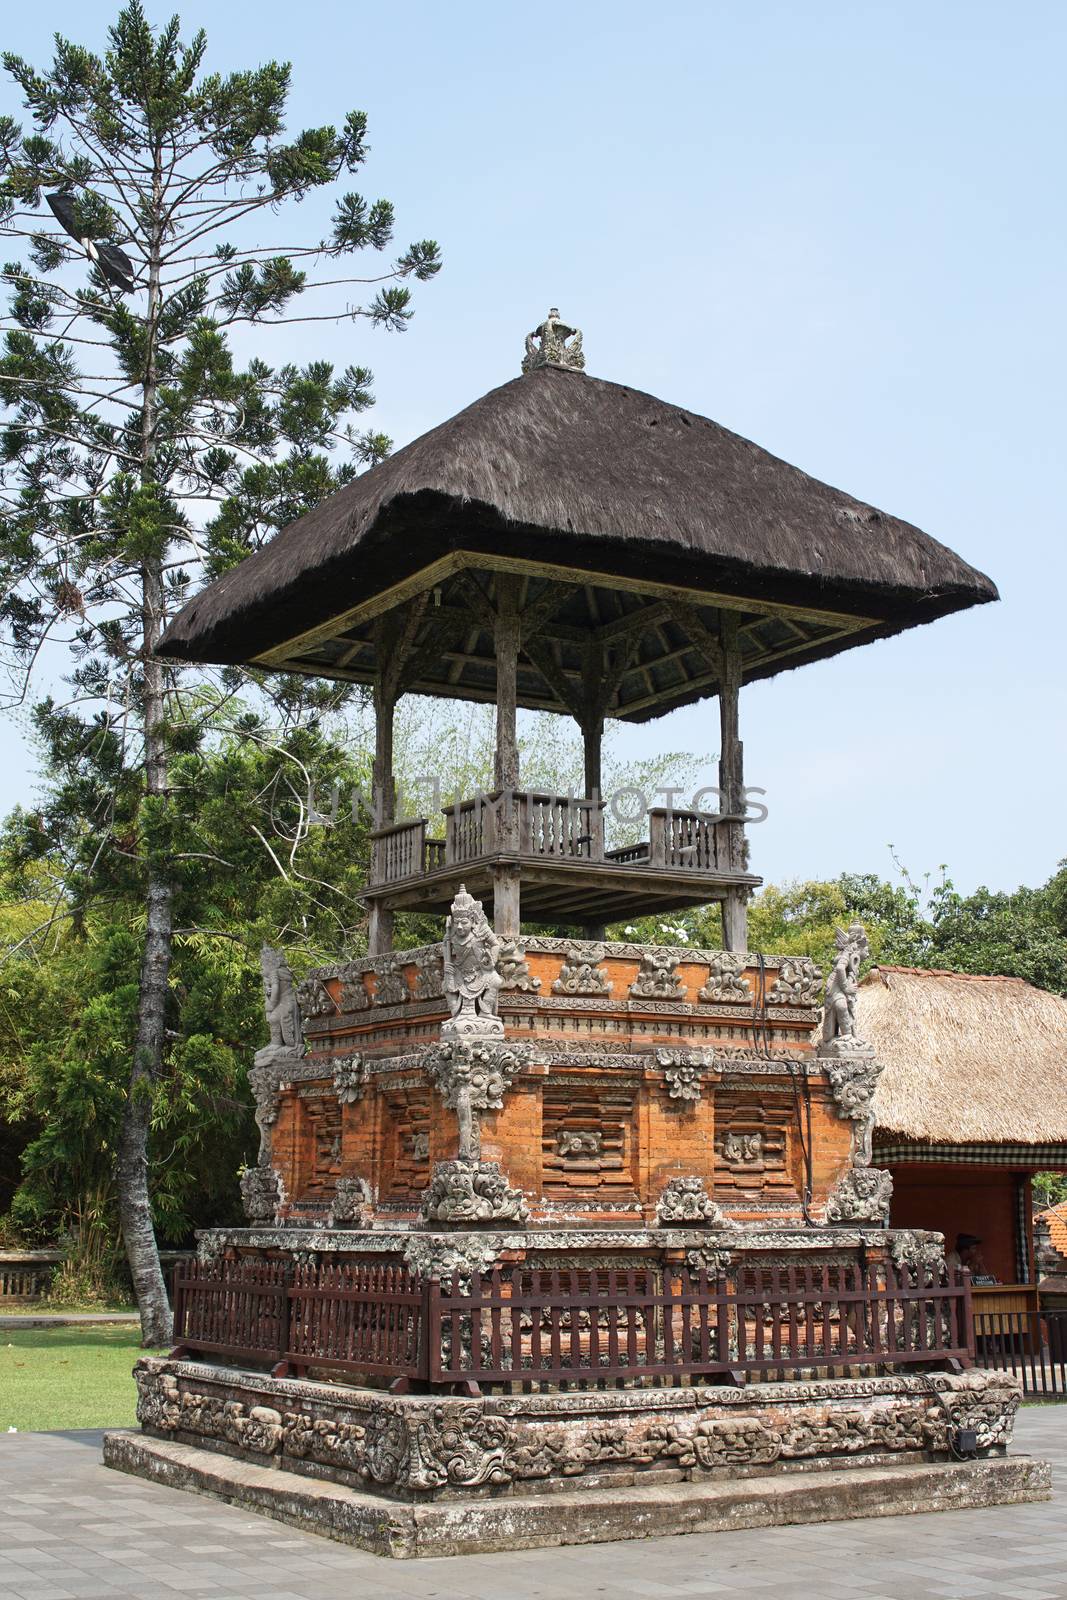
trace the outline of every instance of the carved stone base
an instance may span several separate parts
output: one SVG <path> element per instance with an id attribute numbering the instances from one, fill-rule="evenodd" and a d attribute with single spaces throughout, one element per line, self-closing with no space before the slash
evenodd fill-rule
<path id="1" fill-rule="evenodd" d="M 136 1365 L 142 1435 L 108 1435 L 106 1463 L 184 1487 L 199 1488 L 389 1555 L 442 1554 L 794 1521 L 1047 1497 L 1049 1477 L 1042 1463 L 1002 1459 L 1020 1397 L 1019 1384 L 1007 1374 L 980 1372 L 680 1389 L 509 1395 L 474 1400 L 436 1395 L 398 1397 L 300 1380 L 278 1379 L 191 1362 L 142 1358 Z M 980 1461 L 958 1465 L 950 1460 L 950 1429 L 975 1429 Z M 726 1492 L 742 1492 L 748 1512 L 694 1514 L 694 1505 L 721 1506 Z M 627 1528 L 621 1507 L 641 1505 L 650 1496 L 655 1515 Z M 822 1500 L 821 1481 L 836 1487 Z M 228 1489 L 208 1481 L 213 1471 Z"/>
<path id="2" fill-rule="evenodd" d="M 424 1221 L 444 1224 L 502 1222 L 522 1223 L 528 1219 L 529 1211 L 523 1196 L 508 1185 L 496 1162 L 453 1160 L 436 1163 L 429 1188 L 423 1193 L 422 1216 Z"/>

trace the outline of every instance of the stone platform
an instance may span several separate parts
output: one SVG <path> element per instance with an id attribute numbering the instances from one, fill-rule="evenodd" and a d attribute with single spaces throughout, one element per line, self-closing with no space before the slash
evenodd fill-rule
<path id="1" fill-rule="evenodd" d="M 169 1484 L 215 1495 L 381 1554 L 408 1556 L 517 1548 L 1013 1502 L 1047 1496 L 1050 1476 L 1044 1464 L 1005 1455 L 1021 1393 L 1017 1381 L 1001 1372 L 929 1373 L 771 1383 L 504 1393 L 474 1399 L 438 1393 L 405 1395 L 244 1371 L 194 1361 L 144 1357 L 136 1367 L 142 1432 L 107 1435 L 106 1464 Z M 978 1459 L 957 1461 L 962 1429 Z"/>
<path id="2" fill-rule="evenodd" d="M 383 1556 L 404 1559 L 583 1544 L 925 1512 L 960 1510 L 1051 1499 L 1051 1472 L 1048 1463 L 1025 1456 L 991 1458 L 963 1463 L 909 1461 L 701 1482 L 629 1484 L 595 1493 L 564 1491 L 549 1495 L 528 1494 L 478 1502 L 388 1503 L 376 1495 L 335 1484 L 303 1478 L 196 1447 L 129 1431 L 105 1435 L 104 1461 L 109 1466 L 169 1487 L 194 1491 Z"/>

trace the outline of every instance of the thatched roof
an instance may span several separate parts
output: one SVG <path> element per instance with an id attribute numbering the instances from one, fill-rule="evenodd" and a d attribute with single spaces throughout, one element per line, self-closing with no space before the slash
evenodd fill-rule
<path id="1" fill-rule="evenodd" d="M 884 1066 L 875 1097 L 878 1133 L 943 1144 L 1000 1143 L 1042 1144 L 1067 1141 L 1067 1001 L 1016 978 L 886 967 L 873 969 L 859 989 L 857 1029 L 875 1047 Z"/>
<path id="2" fill-rule="evenodd" d="M 162 653 L 185 659 L 245 664 L 302 637 L 461 550 L 494 562 L 532 560 L 589 587 L 599 573 L 637 586 L 669 585 L 696 594 L 735 597 L 851 619 L 847 629 L 772 641 L 744 675 L 748 680 L 998 597 L 992 582 L 922 530 L 829 487 L 714 422 L 632 389 L 584 375 L 545 368 L 504 384 L 337 492 L 187 604 L 163 637 Z M 329 670 L 351 652 L 304 661 L 301 670 Z M 453 672 L 434 692 L 464 693 L 462 678 Z M 580 622 L 570 618 L 560 637 L 569 639 Z"/>

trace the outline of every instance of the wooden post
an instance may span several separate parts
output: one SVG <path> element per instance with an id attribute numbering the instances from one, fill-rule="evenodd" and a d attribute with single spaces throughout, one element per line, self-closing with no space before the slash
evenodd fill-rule
<path id="1" fill-rule="evenodd" d="M 500 808 L 499 842 L 503 850 L 514 851 L 517 847 L 517 804 L 515 796 L 519 783 L 519 762 L 517 732 L 517 667 L 521 638 L 521 622 L 518 605 L 520 580 L 511 574 L 498 574 L 496 586 L 496 610 L 494 624 L 494 651 L 496 662 L 496 744 L 494 766 L 495 787 L 502 792 L 497 804 Z M 517 865 L 494 868 L 494 928 L 499 937 L 516 938 L 520 930 L 519 872 Z"/>
<path id="2" fill-rule="evenodd" d="M 719 697 L 720 729 L 719 785 L 723 809 L 729 813 L 741 814 L 744 807 L 743 746 L 739 736 L 739 697 L 742 675 L 742 667 L 737 614 L 732 611 L 723 611 L 721 619 L 722 672 Z M 722 906 L 723 948 L 730 951 L 744 951 L 747 946 L 747 892 L 740 889 L 727 890 Z M 744 835 L 742 823 L 731 824 L 730 869 L 741 871 L 744 863 Z"/>
<path id="3" fill-rule="evenodd" d="M 374 675 L 373 698 L 375 733 L 375 749 L 372 770 L 372 815 L 374 829 L 386 828 L 394 821 L 396 800 L 393 767 L 393 745 L 395 698 L 391 685 L 386 682 L 384 671 L 380 668 Z M 373 900 L 368 913 L 368 950 L 371 955 L 385 954 L 393 949 L 394 912 Z"/>

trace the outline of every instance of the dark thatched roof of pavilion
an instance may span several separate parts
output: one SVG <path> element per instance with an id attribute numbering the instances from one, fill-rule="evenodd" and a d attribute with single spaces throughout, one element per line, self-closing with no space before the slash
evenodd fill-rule
<path id="1" fill-rule="evenodd" d="M 347 613 L 454 551 L 540 562 L 553 567 L 684 589 L 867 619 L 859 629 L 780 664 L 791 666 L 998 597 L 994 583 L 921 530 L 832 488 L 712 421 L 625 386 L 547 367 L 505 383 L 336 493 L 187 603 L 165 634 L 160 652 L 187 660 L 246 663 Z M 770 660 L 754 677 L 781 670 Z"/>

